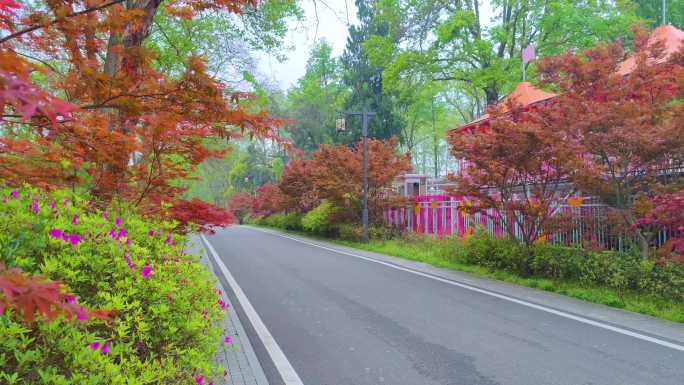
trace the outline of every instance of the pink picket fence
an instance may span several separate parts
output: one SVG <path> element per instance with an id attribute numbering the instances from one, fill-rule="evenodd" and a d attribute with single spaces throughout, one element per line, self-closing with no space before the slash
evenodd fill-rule
<path id="1" fill-rule="evenodd" d="M 507 235 L 508 218 L 501 216 L 497 210 L 491 209 L 477 213 L 469 214 L 463 210 L 463 205 L 468 203 L 464 198 L 445 195 L 422 195 L 415 197 L 415 206 L 407 208 L 387 208 L 384 212 L 384 219 L 386 224 L 404 229 L 413 233 L 442 237 L 456 236 L 460 237 L 478 230 L 495 237 L 502 237 Z M 567 222 L 562 231 L 556 231 L 552 234 L 546 234 L 547 240 L 556 244 L 569 245 L 585 245 L 590 244 L 595 247 L 618 250 L 624 250 L 631 241 L 628 234 L 617 234 L 607 222 L 605 212 L 606 206 L 594 199 L 586 198 L 580 206 L 574 207 L 564 204 L 557 207 L 554 211 L 559 215 L 563 215 Z M 652 235 L 650 242 L 652 247 L 657 248 L 666 242 L 673 234 L 671 229 L 658 229 Z M 519 237 L 522 232 L 514 220 L 511 225 L 515 236 Z"/>
<path id="2" fill-rule="evenodd" d="M 391 226 L 404 228 L 416 233 L 428 234 L 440 236 L 462 236 L 471 229 L 478 228 L 483 228 L 495 236 L 502 236 L 505 230 L 499 217 L 495 210 L 489 210 L 485 212 L 470 215 L 465 213 L 459 208 L 464 199 L 445 195 L 421 195 L 416 197 L 415 206 L 410 208 L 388 208 L 384 210 L 385 223 Z"/>

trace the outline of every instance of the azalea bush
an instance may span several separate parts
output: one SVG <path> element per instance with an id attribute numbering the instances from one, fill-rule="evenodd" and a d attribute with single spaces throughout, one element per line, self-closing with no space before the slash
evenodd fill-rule
<path id="1" fill-rule="evenodd" d="M 68 191 L 58 191 L 48 194 L 36 189 L 26 188 L 18 190 L 0 189 L 0 304 L 0 335 L 0 384 L 184 384 L 207 383 L 213 378 L 224 375 L 221 368 L 214 368 L 214 355 L 222 336 L 220 325 L 226 306 L 219 298 L 213 286 L 214 279 L 197 258 L 183 252 L 185 238 L 171 233 L 176 224 L 146 220 L 126 210 L 99 211 L 85 198 Z M 16 277 L 50 284 L 53 291 L 46 291 L 59 306 L 47 302 L 46 309 L 55 309 L 65 305 L 74 311 L 58 312 L 49 317 L 36 308 L 35 319 L 27 319 L 22 312 L 27 309 L 22 302 L 12 303 L 10 296 Z"/>

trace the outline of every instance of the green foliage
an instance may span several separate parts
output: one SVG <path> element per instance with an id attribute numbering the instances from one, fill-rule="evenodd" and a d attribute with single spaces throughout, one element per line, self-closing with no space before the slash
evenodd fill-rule
<path id="1" fill-rule="evenodd" d="M 635 3 L 637 15 L 647 20 L 652 27 L 664 24 L 662 18 L 662 9 L 663 1 L 645 0 L 633 0 L 628 3 Z M 680 29 L 684 29 L 684 0 L 667 0 L 666 5 L 667 23 L 675 26 Z"/>
<path id="2" fill-rule="evenodd" d="M 193 369 L 206 376 L 218 373 L 213 366 L 213 357 L 220 340 L 222 313 L 213 289 L 214 279 L 196 257 L 182 253 L 184 239 L 170 233 L 174 224 L 145 220 L 125 209 L 106 215 L 94 209 L 85 197 L 73 196 L 71 192 L 59 191 L 47 195 L 36 189 L 20 189 L 18 198 L 11 198 L 9 189 L 0 189 L 0 263 L 64 283 L 84 307 L 113 310 L 114 314 L 112 321 L 103 321 L 92 318 L 82 321 L 60 318 L 50 321 L 41 318 L 29 325 L 22 323 L 19 317 L 10 311 L 0 317 L 0 384 L 188 384 L 192 382 Z M 77 246 L 50 235 L 53 229 L 81 236 Z M 110 342 L 109 354 L 88 347 L 92 342 Z M 146 279 L 141 271 L 148 264 L 151 273 Z M 119 226 L 115 222 L 119 216 L 122 222 Z"/>
<path id="3" fill-rule="evenodd" d="M 460 256 L 465 263 L 482 266 L 492 270 L 506 270 L 522 276 L 532 275 L 538 277 L 554 278 L 579 282 L 584 285 L 608 287 L 614 289 L 621 296 L 628 290 L 677 301 L 684 300 L 684 264 L 659 264 L 643 259 L 637 253 L 628 254 L 609 251 L 593 251 L 549 245 L 535 245 L 529 250 L 516 241 L 508 239 L 497 239 L 481 234 L 476 235 L 462 242 Z"/>
<path id="4" fill-rule="evenodd" d="M 306 213 L 302 219 L 302 225 L 303 229 L 309 232 L 320 235 L 329 234 L 333 229 L 333 219 L 338 210 L 331 202 L 324 200 L 319 206 Z"/>
<path id="5" fill-rule="evenodd" d="M 273 227 L 285 230 L 296 231 L 302 230 L 302 217 L 294 213 L 285 214 L 283 213 L 277 213 L 264 218 L 257 223 L 262 223 L 266 226 Z"/>
<path id="6" fill-rule="evenodd" d="M 294 121 L 287 128 L 295 145 L 306 152 L 312 152 L 321 144 L 329 144 L 335 140 L 335 121 L 342 106 L 345 95 L 345 90 L 341 83 L 341 69 L 339 59 L 332 57 L 332 47 L 323 40 L 312 48 L 307 65 L 305 74 L 287 94 L 287 115 Z"/>
<path id="7" fill-rule="evenodd" d="M 220 72 L 225 76 L 239 76 L 245 69 L 250 70 L 254 62 L 245 48 L 256 51 L 267 51 L 281 56 L 284 47 L 288 21 L 302 19 L 302 12 L 297 2 L 286 0 L 269 0 L 260 2 L 258 8 L 244 7 L 241 17 L 218 12 L 204 13 L 190 19 L 169 16 L 166 12 L 158 12 L 155 18 L 151 36 L 145 44 L 157 53 L 156 64 L 162 71 L 174 75 L 179 74 L 188 58 L 193 55 L 206 55 L 211 72 Z"/>

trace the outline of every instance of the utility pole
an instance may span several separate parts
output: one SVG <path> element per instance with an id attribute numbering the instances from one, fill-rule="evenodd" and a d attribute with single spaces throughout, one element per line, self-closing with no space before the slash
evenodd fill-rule
<path id="1" fill-rule="evenodd" d="M 370 118 L 376 114 L 365 109 L 361 112 L 349 112 L 344 115 L 353 116 L 361 116 L 362 120 L 363 162 L 363 181 L 362 214 L 363 232 L 362 239 L 363 243 L 368 243 L 369 239 L 369 224 L 368 201 L 369 184 L 368 179 L 368 126 Z M 337 131 L 344 131 L 346 128 L 346 123 L 345 119 L 338 119 L 336 125 Z"/>

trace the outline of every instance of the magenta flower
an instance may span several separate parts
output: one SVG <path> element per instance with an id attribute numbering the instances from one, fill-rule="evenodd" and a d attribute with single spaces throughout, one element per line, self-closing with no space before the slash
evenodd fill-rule
<path id="1" fill-rule="evenodd" d="M 195 381 L 197 385 L 204 385 L 204 377 L 201 375 L 195 377 Z"/>
<path id="2" fill-rule="evenodd" d="M 63 234 L 61 229 L 57 228 L 52 228 L 49 232 L 49 236 L 52 238 L 61 239 Z"/>
<path id="3" fill-rule="evenodd" d="M 225 336 L 224 339 L 224 343 L 229 344 L 231 344 L 232 340 L 231 337 L 227 336 Z"/>
<path id="4" fill-rule="evenodd" d="M 77 225 L 79 223 L 79 219 L 78 215 L 74 215 L 72 219 L 72 223 L 73 225 Z"/>
<path id="5" fill-rule="evenodd" d="M 151 237 L 153 237 L 155 234 L 156 233 L 152 230 L 148 230 L 147 235 Z"/>
<path id="6" fill-rule="evenodd" d="M 127 237 L 127 232 L 124 228 L 120 228 L 118 232 L 118 233 L 117 237 L 120 238 Z"/>
<path id="7" fill-rule="evenodd" d="M 49 206 L 50 208 L 54 210 L 56 207 L 56 205 L 54 201 L 50 203 Z"/>
<path id="8" fill-rule="evenodd" d="M 126 252 L 125 257 L 125 259 L 129 268 L 132 270 L 135 270 L 135 266 L 130 257 Z"/>
<path id="9" fill-rule="evenodd" d="M 40 211 L 40 207 L 37 198 L 34 198 L 32 202 L 29 206 L 30 209 L 35 213 L 41 212 Z"/>
<path id="10" fill-rule="evenodd" d="M 106 220 L 110 220 L 109 219 L 108 211 L 107 213 L 106 211 L 102 213 L 102 217 Z"/>
<path id="11" fill-rule="evenodd" d="M 68 236 L 68 240 L 71 244 L 73 246 L 77 246 L 81 241 L 81 236 L 77 234 L 72 234 Z"/>
<path id="12" fill-rule="evenodd" d="M 107 340 L 103 343 L 98 342 L 100 341 L 95 341 L 88 345 L 90 349 L 95 351 L 99 351 L 103 354 L 109 354 L 110 350 L 110 344 L 108 340 Z"/>
<path id="13" fill-rule="evenodd" d="M 116 217 L 115 221 L 115 225 L 117 226 L 121 226 L 122 222 L 121 218 L 120 217 Z"/>
<path id="14" fill-rule="evenodd" d="M 89 318 L 88 314 L 84 308 L 82 307 L 80 307 L 77 312 L 77 320 L 82 321 L 84 321 L 88 319 Z"/>
<path id="15" fill-rule="evenodd" d="M 116 230 L 115 229 L 111 229 L 109 232 L 109 236 L 113 239 L 116 240 L 118 239 Z"/>
<path id="16" fill-rule="evenodd" d="M 19 197 L 19 193 L 17 191 L 13 191 L 10 193 L 10 197 L 14 199 L 17 199 Z"/>
<path id="17" fill-rule="evenodd" d="M 130 238 L 128 239 L 127 239 L 125 243 L 127 245 L 125 246 L 130 246 L 132 242 Z"/>
<path id="18" fill-rule="evenodd" d="M 66 207 L 67 206 L 69 202 L 68 198 L 64 198 L 62 204 L 63 207 Z"/>
<path id="19" fill-rule="evenodd" d="M 226 310 L 229 306 L 228 304 L 221 299 L 217 299 L 219 300 L 217 302 L 222 310 Z"/>
<path id="20" fill-rule="evenodd" d="M 76 302 L 76 297 L 73 295 L 67 295 L 66 298 L 66 303 L 71 304 L 75 304 Z"/>
<path id="21" fill-rule="evenodd" d="M 165 243 L 170 244 L 173 240 L 174 239 L 170 236 L 172 235 L 168 235 L 164 242 Z"/>
<path id="22" fill-rule="evenodd" d="M 148 262 L 143 268 L 142 268 L 140 273 L 143 279 L 147 279 L 150 277 L 151 273 L 151 268 Z"/>

